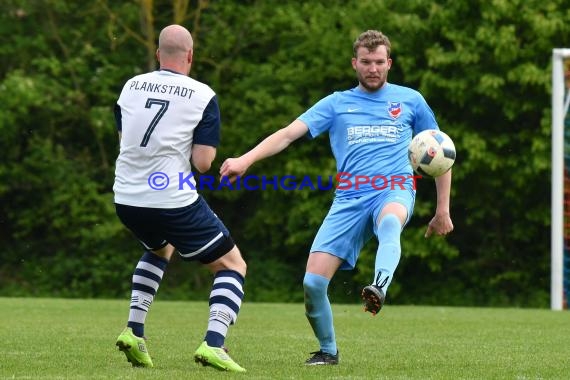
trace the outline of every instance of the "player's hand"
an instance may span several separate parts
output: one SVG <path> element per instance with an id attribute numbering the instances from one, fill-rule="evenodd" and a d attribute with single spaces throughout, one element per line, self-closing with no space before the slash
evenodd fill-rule
<path id="1" fill-rule="evenodd" d="M 249 166 L 247 162 L 241 157 L 237 158 L 230 158 L 225 160 L 222 165 L 219 172 L 221 177 L 227 177 L 231 183 L 235 182 L 236 178 L 243 175 L 247 170 Z"/>
<path id="2" fill-rule="evenodd" d="M 441 236 L 444 236 L 448 234 L 453 231 L 453 224 L 450 217 L 449 213 L 439 213 L 441 214 L 436 213 L 429 223 L 426 231 L 425 236 L 427 238 L 434 234 Z"/>

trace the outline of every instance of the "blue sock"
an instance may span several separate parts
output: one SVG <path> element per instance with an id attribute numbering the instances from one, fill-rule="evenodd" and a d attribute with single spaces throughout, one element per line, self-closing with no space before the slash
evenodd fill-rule
<path id="1" fill-rule="evenodd" d="M 329 279 L 306 271 L 303 283 L 305 296 L 305 305 L 307 318 L 319 342 L 321 350 L 332 355 L 337 355 L 337 349 L 334 331 L 332 309 L 327 294 Z"/>
<path id="2" fill-rule="evenodd" d="M 382 288 L 385 295 L 393 277 L 394 273 L 398 265 L 401 255 L 400 237 L 402 228 L 399 218 L 393 214 L 387 214 L 382 219 L 378 227 L 377 234 L 379 245 L 376 256 L 375 265 L 375 279 L 374 284 Z"/>
<path id="3" fill-rule="evenodd" d="M 132 289 L 129 316 L 127 326 L 132 328 L 134 335 L 141 337 L 144 335 L 144 325 L 147 314 L 155 296 L 163 276 L 165 270 L 169 261 L 150 252 L 146 251 L 141 258 L 136 267 L 132 279 Z"/>
<path id="4" fill-rule="evenodd" d="M 204 339 L 209 347 L 222 347 L 224 342 L 230 325 L 235 323 L 239 312 L 244 295 L 243 289 L 244 277 L 236 271 L 230 270 L 221 270 L 215 274 L 214 282 L 209 300 L 210 312 L 206 334 Z"/>

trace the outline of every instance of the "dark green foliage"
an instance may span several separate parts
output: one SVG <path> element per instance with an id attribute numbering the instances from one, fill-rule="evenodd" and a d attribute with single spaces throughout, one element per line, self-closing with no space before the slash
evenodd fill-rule
<path id="1" fill-rule="evenodd" d="M 0 29 L 3 39 L 0 49 L 0 135 L 0 240 L 4 247 L 0 256 L 0 295 L 55 295 L 69 297 L 127 297 L 132 269 L 142 250 L 114 215 L 112 190 L 114 162 L 118 145 L 111 109 L 126 78 L 154 68 L 154 40 L 163 26 L 181 19 L 195 38 L 195 57 L 191 75 L 211 85 L 218 93 L 223 118 L 222 144 L 210 175 L 214 176 L 225 158 L 241 154 L 278 128 L 284 126 L 325 95 L 357 85 L 350 63 L 353 39 L 365 29 L 380 29 L 392 38 L 393 66 L 388 80 L 420 90 L 433 108 L 442 128 L 454 139 L 458 151 L 452 197 L 452 216 L 456 230 L 447 239 L 422 237 L 435 208 L 435 191 L 432 181 L 420 180 L 414 217 L 402 235 L 402 259 L 388 296 L 388 302 L 463 305 L 494 305 L 547 306 L 549 289 L 550 69 L 551 48 L 570 46 L 570 12 L 564 0 L 549 1 L 394 1 L 212 1 L 199 11 L 193 1 L 183 15 L 168 1 L 156 1 L 150 12 L 137 1 L 92 0 L 85 2 L 7 0 L 0 5 Z M 250 266 L 246 289 L 250 301 L 299 301 L 303 298 L 301 281 L 310 244 L 332 200 L 332 191 L 299 190 L 226 191 L 203 190 L 204 196 L 228 226 Z M 337 173 L 326 136 L 295 142 L 288 150 L 249 169 L 256 176 L 329 177 Z M 210 275 L 197 265 L 189 265 L 176 258 L 169 269 L 160 293 L 167 298 L 203 298 L 209 293 Z M 366 245 L 356 271 L 338 274 L 330 288 L 333 301 L 357 302 L 359 288 L 372 280 L 376 241 Z"/>

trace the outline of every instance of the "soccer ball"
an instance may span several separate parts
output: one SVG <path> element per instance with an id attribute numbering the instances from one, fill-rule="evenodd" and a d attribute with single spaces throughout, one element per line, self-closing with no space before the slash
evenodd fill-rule
<path id="1" fill-rule="evenodd" d="M 450 137 L 440 130 L 424 130 L 416 135 L 412 140 L 409 146 L 408 155 L 413 170 L 418 174 L 422 176 L 435 178 L 440 176 L 445 173 L 451 168 L 455 161 L 456 156 L 456 152 L 454 144 Z"/>

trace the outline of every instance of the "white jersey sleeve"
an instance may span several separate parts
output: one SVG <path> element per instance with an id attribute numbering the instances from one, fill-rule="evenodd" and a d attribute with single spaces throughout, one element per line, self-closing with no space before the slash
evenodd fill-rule
<path id="1" fill-rule="evenodd" d="M 190 162 L 192 144 L 196 143 L 215 147 L 219 144 L 220 134 L 220 115 L 215 92 L 208 86 L 187 76 L 166 70 L 160 70 L 136 76 L 125 83 L 115 108 L 115 117 L 121 137 L 119 154 L 116 162 L 114 187 L 115 203 L 140 207 L 163 208 L 175 208 L 187 206 L 195 201 L 198 196 Z"/>

